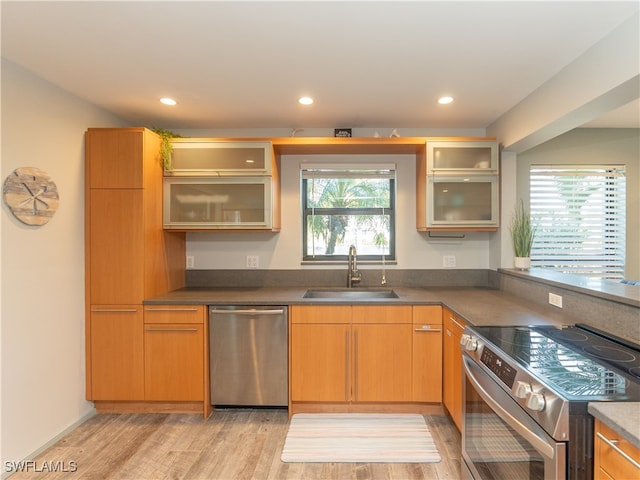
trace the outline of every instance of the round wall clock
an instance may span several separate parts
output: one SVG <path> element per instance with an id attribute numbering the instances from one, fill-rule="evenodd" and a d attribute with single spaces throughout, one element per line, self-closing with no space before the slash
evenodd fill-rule
<path id="1" fill-rule="evenodd" d="M 13 171 L 5 180 L 3 187 L 3 199 L 15 217 L 25 224 L 40 226 L 46 224 L 53 216 L 58 208 L 59 198 L 56 184 L 51 179 L 46 172 L 34 167 L 22 167 Z"/>

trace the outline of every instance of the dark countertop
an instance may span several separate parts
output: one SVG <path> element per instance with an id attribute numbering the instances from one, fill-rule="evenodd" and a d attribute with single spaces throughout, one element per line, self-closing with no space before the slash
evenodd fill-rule
<path id="1" fill-rule="evenodd" d="M 414 288 L 388 286 L 396 292 L 399 298 L 388 298 L 362 301 L 325 299 L 303 299 L 306 290 L 313 287 L 250 287 L 228 288 L 185 288 L 146 300 L 144 304 L 188 304 L 211 305 L 298 305 L 357 304 L 369 305 L 384 304 L 437 304 L 441 304 L 449 308 L 469 323 L 475 325 L 522 325 L 539 324 L 570 325 L 580 321 L 566 312 L 553 306 L 546 306 L 523 300 L 511 294 L 488 288 L 462 287 L 436 287 Z M 324 290 L 329 287 L 317 287 Z"/>

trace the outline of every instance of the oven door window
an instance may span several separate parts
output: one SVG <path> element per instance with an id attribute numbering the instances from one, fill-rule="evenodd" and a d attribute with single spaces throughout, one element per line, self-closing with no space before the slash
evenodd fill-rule
<path id="1" fill-rule="evenodd" d="M 502 480 L 506 479 L 535 480 L 566 479 L 566 444 L 555 441 L 545 433 L 521 407 L 512 399 L 476 364 L 463 356 L 465 372 L 463 434 L 463 457 L 475 480 Z M 475 385 L 476 381 L 480 382 L 477 389 Z"/>
<path id="2" fill-rule="evenodd" d="M 465 424 L 464 428 L 466 453 L 483 480 L 522 479 L 537 479 L 544 480 L 544 459 L 527 441 L 508 425 L 485 404 L 474 390 L 472 395 L 468 395 L 466 402 Z"/>

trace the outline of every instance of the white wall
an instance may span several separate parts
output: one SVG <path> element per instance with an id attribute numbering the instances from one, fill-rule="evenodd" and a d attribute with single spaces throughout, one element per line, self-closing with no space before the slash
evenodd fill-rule
<path id="1" fill-rule="evenodd" d="M 397 167 L 396 265 L 387 265 L 388 269 L 432 269 L 443 268 L 443 255 L 452 255 L 456 256 L 456 268 L 489 269 L 489 240 L 493 234 L 484 232 L 467 234 L 465 240 L 445 239 L 430 239 L 427 235 L 416 230 L 416 204 L 415 155 L 349 155 L 320 155 L 312 156 L 288 155 L 282 157 L 282 232 L 275 234 L 267 233 L 257 234 L 216 232 L 210 233 L 192 233 L 187 235 L 187 254 L 194 256 L 196 269 L 245 269 L 247 255 L 258 255 L 260 269 L 299 269 L 320 268 L 316 265 L 301 265 L 302 251 L 301 203 L 300 194 L 300 164 L 305 161 L 343 163 L 358 161 L 368 162 L 396 163 Z M 289 131 L 218 131 L 214 132 L 192 131 L 180 131 L 181 135 L 190 136 L 219 137 L 288 136 Z M 483 136 L 485 132 L 477 130 L 424 130 L 401 130 L 402 136 Z M 390 133 L 391 127 L 353 132 L 358 136 L 372 136 L 374 131 L 384 134 Z M 297 136 L 332 136 L 332 131 L 305 131 Z M 372 268 L 379 269 L 379 265 L 369 266 L 361 265 L 362 269 Z M 340 265 L 321 268 L 345 268 Z"/>
<path id="2" fill-rule="evenodd" d="M 32 166 L 46 171 L 57 185 L 60 199 L 59 209 L 50 222 L 42 227 L 27 226 L 15 218 L 3 202 L 1 217 L 1 342 L 1 454 L 3 474 L 6 461 L 19 461 L 32 454 L 56 436 L 92 412 L 92 403 L 85 401 L 84 297 L 84 132 L 88 126 L 125 126 L 114 117 L 59 89 L 10 62 L 3 59 L 1 92 L 2 122 L 1 172 L 3 181 L 17 167 Z"/>

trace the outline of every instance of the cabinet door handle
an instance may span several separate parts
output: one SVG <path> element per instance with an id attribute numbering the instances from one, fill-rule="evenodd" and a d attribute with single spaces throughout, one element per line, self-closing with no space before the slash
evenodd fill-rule
<path id="1" fill-rule="evenodd" d="M 120 309 L 98 308 L 93 308 L 92 307 L 91 312 L 104 313 L 133 313 L 138 312 L 136 308 L 124 309 Z"/>
<path id="2" fill-rule="evenodd" d="M 358 392 L 358 330 L 355 330 L 354 333 L 354 391 L 355 399 L 357 402 L 359 397 Z"/>
<path id="3" fill-rule="evenodd" d="M 463 325 L 457 321 L 452 317 L 450 315 L 450 320 L 457 326 L 461 329 L 464 329 L 464 325 Z"/>
<path id="4" fill-rule="evenodd" d="M 155 332 L 196 332 L 199 330 L 196 328 L 157 328 L 149 327 L 144 329 L 146 330 L 144 331 Z"/>
<path id="5" fill-rule="evenodd" d="M 417 328 L 413 331 L 418 332 L 428 332 L 426 333 L 433 332 L 441 332 L 441 329 L 422 328 Z"/>
<path id="6" fill-rule="evenodd" d="M 349 332 L 347 329 L 345 332 L 345 401 L 350 401 L 349 394 L 350 379 L 349 366 L 350 365 L 349 358 L 350 349 L 349 346 Z"/>
<path id="7" fill-rule="evenodd" d="M 629 462 L 637 469 L 640 469 L 640 464 L 634 459 L 620 448 L 617 446 L 618 440 L 613 440 L 609 439 L 599 432 L 596 433 L 598 438 L 605 442 L 609 446 Z"/>
<path id="8" fill-rule="evenodd" d="M 284 309 L 267 309 L 263 310 L 257 309 L 243 309 L 233 310 L 217 309 L 212 309 L 210 312 L 211 314 L 222 315 L 279 315 L 284 314 Z"/>

